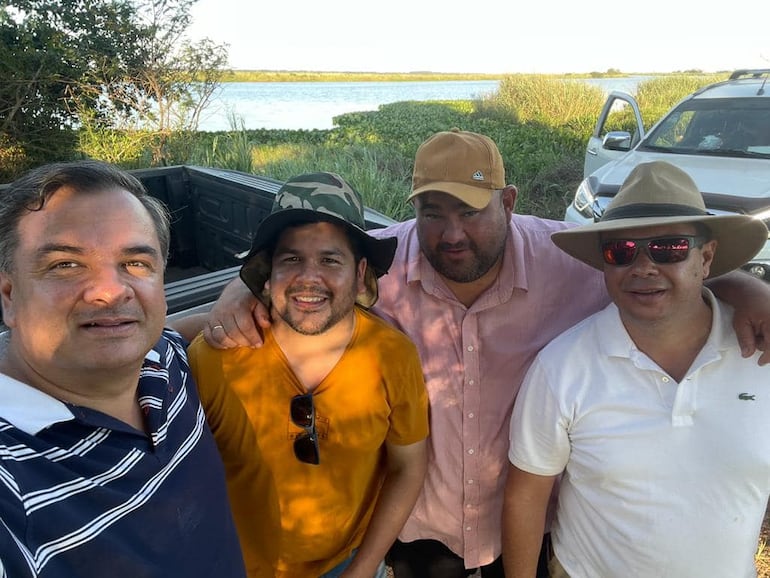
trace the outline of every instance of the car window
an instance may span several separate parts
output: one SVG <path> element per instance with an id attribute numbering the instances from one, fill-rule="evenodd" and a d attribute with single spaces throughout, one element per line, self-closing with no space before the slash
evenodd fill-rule
<path id="1" fill-rule="evenodd" d="M 733 156 L 770 156 L 770 98 L 734 98 L 732 99 L 691 99 L 681 104 L 662 120 L 647 136 L 640 146 L 641 150 L 666 150 L 675 153 Z"/>
<path id="2" fill-rule="evenodd" d="M 625 131 L 631 133 L 635 132 L 637 127 L 635 115 L 631 105 L 626 101 L 618 98 L 613 101 L 611 109 L 604 122 L 602 134 L 601 136 L 605 136 L 609 131 Z"/>

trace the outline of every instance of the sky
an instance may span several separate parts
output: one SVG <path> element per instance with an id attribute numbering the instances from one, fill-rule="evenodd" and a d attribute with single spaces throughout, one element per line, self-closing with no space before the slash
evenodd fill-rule
<path id="1" fill-rule="evenodd" d="M 626 72 L 669 72 L 695 69 L 710 72 L 748 68 L 770 68 L 769 0 L 732 0 L 707 4 L 699 0 L 587 0 L 470 0 L 389 0 L 374 2 L 363 0 L 199 0 L 192 8 L 193 23 L 188 34 L 195 40 L 205 37 L 229 45 L 230 68 L 249 70 L 352 71 L 390 72 L 563 73 L 603 72 L 611 68 Z"/>

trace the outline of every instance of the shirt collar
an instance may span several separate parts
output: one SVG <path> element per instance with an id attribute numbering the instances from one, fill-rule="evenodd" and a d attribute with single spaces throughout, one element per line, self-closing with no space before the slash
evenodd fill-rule
<path id="1" fill-rule="evenodd" d="M 56 423 L 74 419 L 74 415 L 63 402 L 33 387 L 0 373 L 0 407 L 2 407 L 2 417 L 19 429 L 30 435 L 35 435 L 44 429 Z"/>
<path id="2" fill-rule="evenodd" d="M 712 323 L 710 333 L 698 357 L 716 355 L 720 352 L 737 346 L 737 338 L 732 327 L 732 311 L 726 304 L 718 302 L 713 293 L 708 289 L 704 287 L 702 291 L 704 298 L 709 304 L 712 314 Z M 628 358 L 633 356 L 638 350 L 622 323 L 618 309 L 614 303 L 610 303 L 603 311 L 599 313 L 598 328 L 599 334 L 606 337 L 600 344 L 602 355 Z"/>
<path id="3" fill-rule="evenodd" d="M 36 435 L 41 431 L 57 423 L 73 420 L 75 416 L 65 403 L 31 386 L 4 374 L 0 372 L 0 407 L 1 417 L 29 435 Z M 162 359 L 158 351 L 150 350 L 144 360 L 157 363 Z"/>

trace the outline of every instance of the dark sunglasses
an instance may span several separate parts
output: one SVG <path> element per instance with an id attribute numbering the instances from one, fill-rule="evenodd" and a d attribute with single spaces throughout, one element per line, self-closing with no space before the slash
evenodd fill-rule
<path id="1" fill-rule="evenodd" d="M 300 461 L 306 463 L 316 465 L 320 464 L 320 459 L 318 439 L 315 423 L 315 412 L 314 408 L 313 395 L 309 393 L 308 394 L 298 395 L 292 398 L 290 405 L 290 414 L 292 422 L 297 426 L 304 429 L 304 433 L 297 437 L 294 441 L 293 447 L 296 458 Z"/>
<path id="2" fill-rule="evenodd" d="M 681 235 L 676 236 L 635 239 L 616 239 L 603 241 L 601 246 L 602 253 L 605 263 L 616 266 L 628 266 L 632 264 L 638 255 L 640 248 L 644 250 L 650 259 L 657 264 L 670 264 L 682 262 L 688 258 L 690 249 L 699 246 L 705 241 L 705 237 Z"/>

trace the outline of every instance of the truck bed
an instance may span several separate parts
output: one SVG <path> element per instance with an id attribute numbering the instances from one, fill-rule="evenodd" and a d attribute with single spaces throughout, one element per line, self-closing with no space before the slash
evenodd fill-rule
<path id="1" fill-rule="evenodd" d="M 134 170 L 130 172 L 140 179 L 151 195 L 165 202 L 172 216 L 172 222 L 169 257 L 165 278 L 169 315 L 182 315 L 186 312 L 213 302 L 227 283 L 237 275 L 242 263 L 238 255 L 249 250 L 252 238 L 259 224 L 270 212 L 275 195 L 283 183 L 278 180 L 232 170 L 180 165 L 176 166 Z M 378 228 L 396 222 L 377 211 L 365 209 L 367 228 Z M 8 186 L 0 184 L 0 194 Z M 0 331 L 5 329 L 0 316 Z"/>

